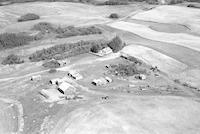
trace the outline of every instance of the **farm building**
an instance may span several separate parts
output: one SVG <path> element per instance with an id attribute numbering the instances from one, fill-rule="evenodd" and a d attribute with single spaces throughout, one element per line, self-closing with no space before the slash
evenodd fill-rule
<path id="1" fill-rule="evenodd" d="M 141 80 L 145 80 L 146 79 L 146 75 L 142 74 L 137 74 L 139 75 L 135 75 L 135 78 Z"/>
<path id="2" fill-rule="evenodd" d="M 37 81 L 41 80 L 42 76 L 41 78 L 41 75 L 34 75 L 36 76 L 31 76 L 31 81 Z"/>
<path id="3" fill-rule="evenodd" d="M 74 79 L 79 80 L 83 78 L 83 76 L 76 71 L 75 70 L 71 70 L 68 72 L 68 76 L 72 77 Z"/>
<path id="4" fill-rule="evenodd" d="M 59 85 L 58 90 L 63 94 L 64 94 L 68 91 L 74 91 L 75 90 L 73 86 L 70 84 L 66 82 L 63 82 Z"/>
<path id="5" fill-rule="evenodd" d="M 112 82 L 112 79 L 108 77 L 105 77 L 105 78 L 109 84 L 110 83 Z"/>
<path id="6" fill-rule="evenodd" d="M 102 77 L 98 79 L 94 79 L 92 82 L 93 85 L 98 86 L 106 85 L 107 83 L 111 83 L 112 81 L 112 79 L 108 77 L 102 78 L 104 77 Z"/>
<path id="7" fill-rule="evenodd" d="M 66 59 L 64 60 L 60 60 L 58 61 L 61 67 L 66 65 L 70 63 L 70 61 Z"/>

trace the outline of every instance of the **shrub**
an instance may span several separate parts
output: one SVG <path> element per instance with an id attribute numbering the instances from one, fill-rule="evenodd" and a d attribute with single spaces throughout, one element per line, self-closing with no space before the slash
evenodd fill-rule
<path id="1" fill-rule="evenodd" d="M 55 68 L 51 68 L 49 71 L 49 73 L 56 73 L 57 71 Z"/>
<path id="2" fill-rule="evenodd" d="M 42 66 L 46 67 L 47 68 L 56 68 L 60 67 L 60 63 L 56 60 L 50 60 L 52 61 L 45 62 Z"/>
<path id="3" fill-rule="evenodd" d="M 40 16 L 37 15 L 32 13 L 27 13 L 29 14 L 26 14 L 22 16 L 19 18 L 18 17 L 18 22 L 20 22 L 27 21 L 40 19 Z"/>
<path id="4" fill-rule="evenodd" d="M 119 18 L 119 15 L 115 13 L 111 13 L 113 14 L 110 14 L 109 18 L 115 19 Z"/>
<path id="5" fill-rule="evenodd" d="M 69 26 L 69 27 L 61 29 L 60 27 L 56 30 L 59 35 L 57 35 L 57 38 L 65 38 L 73 36 L 87 35 L 94 34 L 100 34 L 102 33 L 101 29 L 97 28 L 93 26 L 87 27 L 77 27 Z"/>
<path id="6" fill-rule="evenodd" d="M 200 6 L 195 4 L 190 4 L 186 7 L 198 8 L 200 8 Z"/>
<path id="7" fill-rule="evenodd" d="M 126 57 L 128 56 L 124 56 L 122 55 L 121 57 L 133 63 L 140 65 L 143 64 L 141 63 L 143 62 L 138 59 L 134 57 L 130 56 Z"/>
<path id="8" fill-rule="evenodd" d="M 99 5 L 125 5 L 129 4 L 129 1 L 127 0 L 109 0 L 102 3 L 97 4 Z"/>
<path id="9" fill-rule="evenodd" d="M 4 34 L 0 34 L 0 49 L 5 49 L 12 48 L 20 46 L 27 45 L 31 40 L 32 42 L 33 38 L 32 36 L 25 35 L 20 33 L 14 34 L 16 33 L 2 33 Z"/>
<path id="10" fill-rule="evenodd" d="M 40 31 L 44 33 L 49 32 L 55 32 L 56 30 L 56 29 L 51 23 L 45 22 L 41 22 L 33 26 L 32 30 L 35 30 Z"/>
<path id="11" fill-rule="evenodd" d="M 114 74 L 114 75 L 123 76 L 132 76 L 136 74 L 139 74 L 139 72 L 136 67 L 135 64 L 120 64 L 116 65 L 110 65 L 110 72 Z"/>
<path id="12" fill-rule="evenodd" d="M 97 45 L 92 46 L 90 50 L 90 51 L 94 53 L 98 53 L 102 48 L 101 46 L 97 44 Z"/>
<path id="13" fill-rule="evenodd" d="M 112 52 L 117 52 L 122 49 L 125 45 L 124 43 L 123 45 L 122 39 L 121 41 L 120 37 L 117 36 L 111 40 L 108 44 L 108 46 L 114 51 Z"/>
<path id="14" fill-rule="evenodd" d="M 19 64 L 24 63 L 24 61 L 20 59 L 20 57 L 16 55 L 12 54 L 10 55 L 8 55 L 2 62 L 3 66 L 4 65 L 10 64 L 8 65 L 15 64 Z"/>

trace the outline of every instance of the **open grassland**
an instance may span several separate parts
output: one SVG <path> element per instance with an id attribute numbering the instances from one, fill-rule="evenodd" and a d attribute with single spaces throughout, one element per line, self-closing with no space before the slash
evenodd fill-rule
<path id="1" fill-rule="evenodd" d="M 180 6 L 160 6 L 156 8 L 155 8 L 152 10 L 140 13 L 132 17 L 134 19 L 149 21 L 155 22 L 166 23 L 170 23 L 181 24 L 186 26 L 192 30 L 193 31 L 199 34 L 200 32 L 200 24 L 199 26 L 200 16 L 199 18 L 200 11 L 199 9 L 191 8 Z"/>
<path id="2" fill-rule="evenodd" d="M 200 51 L 200 45 L 199 47 L 200 37 L 191 35 L 190 34 L 178 33 L 169 33 L 159 32 L 155 31 L 144 25 L 132 23 L 120 21 L 120 22 L 113 23 L 109 26 L 116 28 L 127 31 L 137 34 L 145 38 L 157 41 L 163 42 L 172 43 L 184 46 L 195 50 Z"/>
<path id="3" fill-rule="evenodd" d="M 148 64 L 155 66 L 156 66 L 164 72 L 168 74 L 174 74 L 179 73 L 184 71 L 187 67 L 186 65 L 174 59 L 156 51 L 152 49 L 146 47 L 140 46 L 131 45 L 126 47 L 121 51 L 124 53 L 137 58 L 141 60 L 142 60 Z"/>
<path id="4" fill-rule="evenodd" d="M 174 6 L 160 6 L 150 9 L 153 5 L 140 4 L 136 3 L 131 5 L 105 6 L 98 6 L 76 3 L 54 2 L 36 2 L 32 3 L 23 3 L 4 6 L 0 7 L 0 32 L 27 32 L 31 34 L 35 33 L 32 29 L 34 25 L 40 22 L 47 22 L 59 27 L 64 27 L 73 25 L 76 27 L 94 24 L 98 28 L 102 29 L 102 34 L 97 34 L 81 36 L 75 36 L 67 38 L 57 38 L 52 31 L 44 30 L 44 38 L 32 41 L 27 45 L 7 49 L 0 52 L 0 61 L 10 54 L 16 54 L 25 62 L 17 65 L 0 65 L 0 95 L 15 99 L 23 106 L 22 115 L 14 111 L 10 105 L 0 100 L 0 105 L 3 109 L 0 112 L 0 133 L 17 132 L 17 128 L 23 131 L 21 134 L 99 134 L 150 134 L 154 133 L 165 134 L 198 134 L 200 131 L 199 117 L 200 107 L 199 99 L 200 93 L 199 75 L 200 71 L 200 60 L 198 28 L 200 28 L 198 10 L 190 8 Z M 49 69 L 44 68 L 42 64 L 48 61 L 30 62 L 28 58 L 37 51 L 39 56 L 44 54 L 50 60 L 54 55 L 65 52 L 82 45 L 77 42 L 86 42 L 83 46 L 91 46 L 87 42 L 91 40 L 105 40 L 109 41 L 117 35 L 127 44 L 120 52 L 108 54 L 104 57 L 99 57 L 90 53 L 88 48 L 86 53 L 66 58 L 67 63 L 58 69 L 53 73 L 49 73 Z M 55 78 L 63 78 L 76 89 L 75 93 L 82 96 L 82 99 L 76 100 L 71 100 L 66 97 L 52 103 L 46 98 L 40 94 L 41 90 L 51 91 L 52 88 L 55 91 L 53 96 L 57 99 L 61 93 L 57 90 L 58 86 L 49 84 L 49 81 Z M 121 52 L 139 59 L 143 66 L 139 65 L 136 67 L 143 69 L 146 79 L 142 80 L 138 79 L 134 76 L 120 76 L 109 73 L 109 65 L 125 64 L 132 66 L 136 66 L 132 63 L 124 58 L 120 57 Z M 24 22 L 17 22 L 18 18 L 27 13 L 34 13 L 40 16 L 39 20 L 28 21 Z M 106 85 L 98 86 L 93 85 L 92 80 L 107 76 L 113 80 Z M 70 70 L 77 70 L 84 78 L 76 81 L 67 75 Z M 119 19 L 109 19 L 110 13 L 115 13 L 119 14 Z M 31 76 L 41 75 L 41 80 L 30 80 Z M 143 15 L 145 19 L 138 19 L 133 17 L 139 17 Z M 17 115 L 21 118 L 22 124 L 15 116 Z M 158 70 L 151 70 L 157 65 Z M 148 20 L 151 16 L 153 20 Z"/>
<path id="5" fill-rule="evenodd" d="M 174 97 L 166 96 L 168 97 L 161 96 L 157 97 L 145 96 L 141 97 L 134 96 L 134 98 L 130 98 L 118 100 L 109 101 L 106 103 L 101 102 L 86 106 L 78 109 L 70 113 L 62 118 L 50 134 L 62 134 L 66 133 L 75 134 L 79 133 L 80 134 L 90 133 L 95 134 L 103 133 L 116 134 L 134 134 L 132 133 L 143 134 L 159 133 L 166 134 L 184 133 L 187 134 L 195 134 L 200 131 L 199 127 L 199 123 L 200 119 L 198 116 L 200 107 L 199 103 L 192 100 L 179 97 Z"/>
<path id="6" fill-rule="evenodd" d="M 29 3 L 17 4 L 5 6 L 0 7 L 0 27 L 2 28 L 0 31 L 3 32 L 8 31 L 17 32 L 21 31 L 28 30 L 35 24 L 39 22 L 50 22 L 54 24 L 63 25 L 77 25 L 75 26 L 82 25 L 99 24 L 107 22 L 111 21 L 108 17 L 111 13 L 115 12 L 119 14 L 123 17 L 130 13 L 131 11 L 135 11 L 145 5 L 138 4 L 130 5 L 110 6 L 112 7 L 104 6 L 98 6 L 83 4 L 66 2 L 68 3 L 62 2 L 54 2 L 50 3 L 44 2 L 36 2 L 32 3 Z M 18 18 L 27 13 L 34 13 L 40 16 L 40 20 L 36 20 L 32 21 L 18 23 L 17 20 Z"/>

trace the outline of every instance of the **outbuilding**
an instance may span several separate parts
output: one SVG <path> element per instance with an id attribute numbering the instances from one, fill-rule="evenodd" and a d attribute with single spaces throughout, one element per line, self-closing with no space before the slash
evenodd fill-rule
<path id="1" fill-rule="evenodd" d="M 31 81 L 37 81 L 41 80 L 42 76 L 41 78 L 41 75 L 34 75 L 36 76 L 31 76 Z"/>
<path id="2" fill-rule="evenodd" d="M 83 78 L 83 76 L 76 71 L 75 70 L 71 70 L 68 72 L 68 76 L 69 76 L 76 80 L 79 80 Z"/>
<path id="3" fill-rule="evenodd" d="M 68 91 L 74 91 L 75 90 L 73 86 L 70 84 L 66 82 L 63 82 L 59 85 L 58 90 L 63 94 L 64 94 Z"/>
<path id="4" fill-rule="evenodd" d="M 66 59 L 64 60 L 58 60 L 59 63 L 61 67 L 64 66 L 65 66 L 70 63 L 70 61 Z"/>
<path id="5" fill-rule="evenodd" d="M 146 75 L 142 74 L 139 74 L 135 76 L 136 79 L 145 80 L 146 79 Z"/>
<path id="6" fill-rule="evenodd" d="M 98 79 L 94 79 L 92 82 L 93 85 L 98 86 L 106 85 L 108 82 L 105 78 L 102 77 Z"/>

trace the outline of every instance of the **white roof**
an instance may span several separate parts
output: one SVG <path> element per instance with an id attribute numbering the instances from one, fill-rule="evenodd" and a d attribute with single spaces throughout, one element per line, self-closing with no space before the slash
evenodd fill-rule
<path id="1" fill-rule="evenodd" d="M 59 89 L 60 89 L 65 92 L 67 90 L 71 87 L 74 87 L 72 85 L 66 82 L 64 82 L 59 85 Z"/>
<path id="2" fill-rule="evenodd" d="M 69 73 L 70 74 L 77 79 L 82 79 L 84 77 L 76 71 L 74 70 L 70 70 Z"/>

